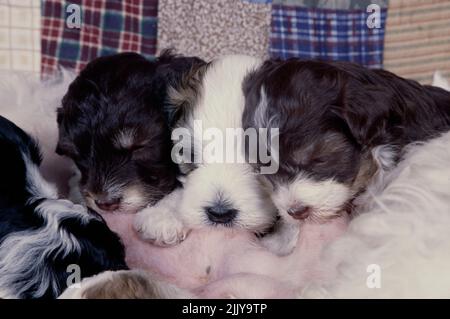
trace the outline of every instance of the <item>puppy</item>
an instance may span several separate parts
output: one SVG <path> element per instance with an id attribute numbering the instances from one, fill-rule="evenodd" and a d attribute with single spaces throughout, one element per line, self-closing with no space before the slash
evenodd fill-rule
<path id="1" fill-rule="evenodd" d="M 258 175 L 245 160 L 243 144 L 238 142 L 231 144 L 221 139 L 226 137 L 229 130 L 242 129 L 242 114 L 245 102 L 242 87 L 243 79 L 261 63 L 258 59 L 238 55 L 224 57 L 207 64 L 200 65 L 184 76 L 181 82 L 169 90 L 168 113 L 173 122 L 172 136 L 175 145 L 172 154 L 173 159 L 180 164 L 181 172 L 185 174 L 182 188 L 168 196 L 166 200 L 144 210 L 138 214 L 134 225 L 143 238 L 163 246 L 176 244 L 185 239 L 190 230 L 211 226 L 218 226 L 245 229 L 256 233 L 263 232 L 274 223 L 276 211 L 262 184 L 258 179 Z M 215 151 L 211 151 L 211 145 L 218 141 L 220 145 Z M 224 157 L 234 153 L 234 158 L 230 160 Z M 235 134 L 236 141 L 241 138 Z"/>
<path id="2" fill-rule="evenodd" d="M 56 298 L 71 282 L 72 266 L 79 269 L 81 277 L 88 277 L 106 270 L 118 270 L 127 268 L 124 259 L 124 249 L 118 237 L 106 225 L 101 217 L 93 212 L 88 213 L 85 208 L 66 200 L 58 200 L 56 189 L 43 179 L 39 171 L 41 160 L 40 150 L 36 142 L 22 130 L 6 119 L 0 116 L 0 177 L 0 298 Z"/>
<path id="3" fill-rule="evenodd" d="M 414 81 L 406 80 L 384 70 L 370 70 L 352 63 L 308 61 L 292 59 L 284 61 L 269 61 L 247 77 L 244 86 L 246 100 L 243 122 L 244 127 L 279 127 L 279 169 L 275 174 L 264 175 L 273 187 L 272 198 L 282 217 L 280 225 L 284 230 L 279 232 L 272 244 L 274 250 L 289 252 L 295 243 L 294 236 L 299 227 L 283 225 L 288 221 L 312 219 L 320 221 L 337 215 L 343 211 L 351 211 L 369 184 L 379 179 L 401 159 L 405 146 L 411 143 L 428 140 L 450 129 L 450 93 L 438 88 L 420 85 Z"/>
<path id="4" fill-rule="evenodd" d="M 167 121 L 163 109 L 166 99 L 167 85 L 176 80 L 177 76 L 201 61 L 195 58 L 176 57 L 167 51 L 154 61 L 150 61 L 135 53 L 125 53 L 98 58 L 90 62 L 70 86 L 62 101 L 62 107 L 58 109 L 59 139 L 56 152 L 71 158 L 78 169 L 79 183 L 81 195 L 75 196 L 86 200 L 87 206 L 99 212 L 120 212 L 135 213 L 148 205 L 152 205 L 174 189 L 177 185 L 178 167 L 170 158 L 171 142 Z"/>

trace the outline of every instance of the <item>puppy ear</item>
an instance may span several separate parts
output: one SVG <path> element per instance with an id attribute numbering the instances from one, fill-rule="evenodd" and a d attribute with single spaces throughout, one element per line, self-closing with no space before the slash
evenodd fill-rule
<path id="1" fill-rule="evenodd" d="M 196 59 L 194 60 L 189 60 L 190 68 L 178 73 L 178 77 L 168 85 L 167 99 L 165 105 L 165 111 L 171 127 L 187 112 L 189 112 L 189 109 L 194 106 L 198 99 L 200 93 L 202 80 L 209 65 L 209 63 Z"/>
<path id="2" fill-rule="evenodd" d="M 332 112 L 342 120 L 347 134 L 362 148 L 369 148 L 375 146 L 389 143 L 392 139 L 390 127 L 395 126 L 395 118 L 391 118 L 392 110 L 395 106 L 395 100 L 391 92 L 382 87 L 375 85 L 370 85 L 346 83 L 341 89 L 335 105 L 332 106 Z"/>

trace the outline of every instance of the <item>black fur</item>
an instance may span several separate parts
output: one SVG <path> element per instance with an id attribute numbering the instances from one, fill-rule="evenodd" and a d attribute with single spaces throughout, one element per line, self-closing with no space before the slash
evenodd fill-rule
<path id="1" fill-rule="evenodd" d="M 124 53 L 111 56 L 98 58 L 89 63 L 71 85 L 62 102 L 62 107 L 58 109 L 59 141 L 56 153 L 66 155 L 73 159 L 81 173 L 81 189 L 84 196 L 91 197 L 95 200 L 121 198 L 128 187 L 133 186 L 139 189 L 143 202 L 132 207 L 129 212 L 135 212 L 148 204 L 153 204 L 175 188 L 178 184 L 177 179 L 178 167 L 171 159 L 171 145 L 169 125 L 164 109 L 167 97 L 168 85 L 177 83 L 181 75 L 201 60 L 195 58 L 179 57 L 166 52 L 154 61 L 150 61 L 135 53 Z M 113 143 L 114 139 L 123 129 L 134 130 L 135 138 L 132 146 L 122 149 Z M 120 188 L 120 191 L 111 192 L 113 188 Z M 90 205 L 94 209 L 99 209 L 94 205 Z"/>
<path id="2" fill-rule="evenodd" d="M 41 157 L 37 143 L 22 130 L 6 119 L 0 116 L 0 173 L 0 254 L 4 258 L 6 254 L 13 255 L 15 263 L 4 260 L 0 260 L 0 293 L 9 292 L 7 297 L 20 298 L 56 298 L 66 287 L 66 280 L 71 273 L 66 271 L 69 264 L 76 264 L 81 268 L 81 277 L 88 277 L 106 270 L 127 269 L 124 259 L 124 249 L 117 235 L 110 231 L 101 217 L 92 211 L 85 221 L 70 212 L 72 204 L 65 201 L 68 210 L 63 212 L 58 221 L 58 226 L 48 238 L 48 245 L 55 245 L 54 249 L 30 241 L 30 246 L 37 250 L 36 256 L 41 257 L 26 263 L 20 263 L 30 251 L 24 251 L 20 244 L 29 240 L 33 235 L 43 230 L 47 223 L 46 214 L 51 214 L 55 212 L 45 210 L 53 203 L 59 201 L 52 198 L 46 198 L 47 194 L 40 191 L 39 181 L 32 180 L 28 174 L 30 169 L 34 166 L 39 166 Z M 80 247 L 63 254 L 63 233 L 70 235 Z M 12 237 L 18 238 L 17 245 L 5 244 Z M 38 288 L 45 286 L 43 293 L 38 293 Z"/>

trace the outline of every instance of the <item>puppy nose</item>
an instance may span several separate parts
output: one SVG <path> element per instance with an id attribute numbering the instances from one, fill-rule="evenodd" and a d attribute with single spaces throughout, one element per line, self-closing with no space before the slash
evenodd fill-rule
<path id="1" fill-rule="evenodd" d="M 223 205 L 217 205 L 209 207 L 205 208 L 209 220 L 215 223 L 223 223 L 221 224 L 229 223 L 235 218 L 237 214 L 237 210 L 235 209 L 230 208 Z"/>
<path id="2" fill-rule="evenodd" d="M 287 210 L 287 212 L 288 214 L 295 219 L 298 219 L 303 220 L 309 217 L 311 208 L 308 206 L 300 205 L 296 205 L 291 207 Z"/>
<path id="3" fill-rule="evenodd" d="M 109 198 L 107 199 L 97 199 L 96 198 L 95 203 L 101 210 L 108 211 L 112 211 L 117 210 L 120 206 L 121 199 L 119 198 Z"/>

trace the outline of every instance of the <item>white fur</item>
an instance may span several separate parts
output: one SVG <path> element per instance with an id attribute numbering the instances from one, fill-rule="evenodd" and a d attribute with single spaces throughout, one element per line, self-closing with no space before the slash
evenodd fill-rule
<path id="1" fill-rule="evenodd" d="M 135 223 L 143 238 L 152 239 L 160 244 L 166 245 L 181 242 L 190 229 L 204 227 L 211 224 L 203 208 L 215 202 L 219 196 L 230 203 L 239 212 L 232 225 L 254 231 L 261 231 L 268 227 L 273 222 L 276 212 L 261 183 L 249 164 L 241 163 L 214 163 L 208 158 L 203 158 L 203 162 L 184 179 L 184 189 L 176 216 L 163 209 L 158 213 L 159 207 L 147 208 L 148 222 L 140 215 Z M 242 83 L 246 75 L 260 64 L 260 59 L 237 55 L 224 57 L 213 62 L 204 75 L 198 102 L 188 114 L 188 118 L 182 123 L 193 139 L 194 152 L 199 152 L 209 143 L 196 125 L 201 122 L 203 131 L 212 128 L 221 131 L 224 137 L 227 128 L 241 128 L 245 100 L 242 90 Z M 245 150 L 238 148 L 242 145 L 237 143 L 238 149 L 231 150 L 241 158 Z M 180 228 L 180 220 L 185 229 Z"/>
<path id="2" fill-rule="evenodd" d="M 216 200 L 219 195 L 240 211 L 235 221 L 237 226 L 256 231 L 264 229 L 273 221 L 274 209 L 267 197 L 252 168 L 248 164 L 228 163 L 209 163 L 207 158 L 204 163 L 186 177 L 183 196 L 179 209 L 182 214 L 181 218 L 188 227 L 198 228 L 208 224 L 207 217 L 202 208 Z M 195 106 L 186 123 L 192 123 L 196 120 L 200 120 L 204 129 L 216 128 L 224 132 L 228 128 L 241 128 L 245 100 L 242 89 L 242 83 L 246 75 L 260 64 L 260 60 L 245 56 L 236 55 L 224 57 L 214 62 L 203 78 L 199 101 Z M 199 130 L 193 130 L 188 124 L 194 141 L 194 147 L 202 148 L 207 143 L 202 136 L 196 135 Z M 245 153 L 243 149 L 232 150 L 241 156 Z"/>
<path id="3" fill-rule="evenodd" d="M 39 288 L 32 293 L 36 297 L 42 296 L 50 285 L 56 285 L 57 281 L 52 278 L 53 274 L 43 265 L 50 252 L 59 252 L 64 255 L 72 251 L 77 251 L 81 249 L 76 238 L 59 227 L 61 219 L 73 216 L 87 222 L 91 217 L 87 213 L 84 207 L 74 204 L 67 200 L 58 200 L 56 189 L 42 178 L 35 164 L 25 159 L 28 183 L 35 199 L 46 198 L 43 202 L 38 205 L 36 210 L 44 220 L 44 225 L 38 229 L 13 233 L 0 243 L 0 298 L 18 298 L 22 292 L 30 290 L 35 285 Z M 59 287 L 53 286 L 52 290 L 57 291 Z M 34 264 L 41 265 L 33 268 Z M 28 280 L 24 285 L 23 279 Z"/>
<path id="4" fill-rule="evenodd" d="M 171 246 L 177 244 L 185 239 L 189 231 L 182 222 L 177 214 L 178 210 L 178 206 L 182 196 L 182 189 L 176 189 L 170 194 L 166 196 L 153 206 L 147 207 L 138 213 L 134 221 L 134 228 L 138 231 L 142 238 L 153 243 L 158 246 Z"/>
<path id="5" fill-rule="evenodd" d="M 58 189 L 62 194 L 66 194 L 68 191 L 67 181 L 72 173 L 70 166 L 70 161 L 56 154 L 55 151 L 58 137 L 58 133 L 56 119 L 56 108 L 60 106 L 61 100 L 74 76 L 70 71 L 63 71 L 60 77 L 41 82 L 37 77 L 27 74 L 17 72 L 0 72 L 0 114 L 13 122 L 32 136 L 36 138 L 40 144 L 44 157 L 40 170 L 46 180 L 57 185 Z"/>
<path id="6" fill-rule="evenodd" d="M 301 296 L 306 297 L 371 298 L 446 298 L 450 296 L 450 133 L 428 143 L 412 147 L 405 160 L 391 172 L 386 180 L 391 180 L 386 189 L 372 198 L 372 208 L 354 219 L 351 223 L 347 235 L 329 247 L 329 253 L 324 262 L 333 264 L 338 271 L 338 277 L 330 283 L 318 283 L 303 291 Z M 371 263 L 381 266 L 381 288 L 369 289 L 366 284 L 368 274 L 366 269 Z"/>
<path id="7" fill-rule="evenodd" d="M 343 298 L 437 298 L 450 298 L 450 168 L 450 132 L 441 137 L 422 145 L 411 146 L 405 160 L 397 167 L 386 174 L 383 186 L 378 185 L 368 193 L 373 194 L 364 211 L 350 222 L 349 229 L 340 239 L 335 239 L 339 232 L 338 219 L 332 219 L 323 224 L 308 222 L 300 224 L 300 235 L 293 253 L 284 257 L 276 257 L 256 244 L 251 244 L 249 234 L 244 232 L 223 233 L 219 230 L 194 230 L 187 240 L 176 247 L 160 249 L 140 243 L 127 228 L 127 216 L 105 215 L 108 223 L 124 240 L 127 251 L 127 262 L 141 267 L 158 271 L 175 283 L 185 288 L 201 287 L 198 291 L 202 297 L 234 297 L 243 298 L 292 296 L 289 290 L 294 286 L 300 298 L 322 298 L 326 297 Z M 381 288 L 369 288 L 366 283 L 371 273 L 367 273 L 368 265 L 377 264 L 381 269 Z"/>
<path id="8" fill-rule="evenodd" d="M 313 221 L 323 222 L 325 219 L 337 216 L 341 211 L 346 202 L 350 199 L 353 194 L 349 187 L 332 179 L 321 181 L 314 180 L 305 175 L 298 175 L 296 179 L 289 183 L 280 185 L 272 192 L 271 197 L 281 217 L 276 226 L 274 232 L 262 239 L 262 245 L 274 253 L 281 256 L 291 253 L 297 243 L 297 238 L 299 235 L 298 226 L 301 221 L 293 218 L 287 213 L 289 209 L 298 205 L 309 206 L 311 210 L 309 218 Z"/>
<path id="9" fill-rule="evenodd" d="M 299 223 L 294 221 L 291 217 L 288 218 L 284 216 L 276 223 L 273 232 L 265 236 L 261 240 L 261 244 L 270 251 L 278 255 L 283 256 L 290 254 L 294 249 L 298 241 L 299 233 Z"/>
<path id="10" fill-rule="evenodd" d="M 260 100 L 258 105 L 255 110 L 254 118 L 255 126 L 258 128 L 268 128 L 266 129 L 274 128 L 278 128 L 279 124 L 279 120 L 276 112 L 268 118 L 267 110 L 268 106 L 268 102 L 266 90 L 262 84 L 260 91 Z M 268 142 L 270 143 L 270 138 Z"/>
<path id="11" fill-rule="evenodd" d="M 195 228 L 200 228 L 210 223 L 203 209 L 205 207 L 209 205 L 219 197 L 231 203 L 239 212 L 233 223 L 235 226 L 257 232 L 263 230 L 268 227 L 273 223 L 276 212 L 267 194 L 258 179 L 257 175 L 248 164 L 209 164 L 200 167 L 192 172 L 187 178 L 184 187 L 184 191 L 181 203 L 179 209 L 182 213 L 181 217 L 185 224 Z"/>
<path id="12" fill-rule="evenodd" d="M 434 74 L 433 79 L 433 85 L 439 87 L 448 91 L 450 91 L 450 86 L 449 82 L 445 79 L 440 71 L 436 71 Z"/>
<path id="13" fill-rule="evenodd" d="M 114 141 L 115 146 L 120 149 L 127 149 L 133 146 L 134 145 L 135 135 L 136 133 L 134 129 L 124 129 L 126 130 L 121 130 L 116 136 Z"/>
<path id="14" fill-rule="evenodd" d="M 292 251 L 297 241 L 298 231 L 298 226 L 299 221 L 292 218 L 287 212 L 290 207 L 294 207 L 298 204 L 311 207 L 311 214 L 309 218 L 320 221 L 324 219 L 337 216 L 354 194 L 350 187 L 330 179 L 322 181 L 316 181 L 305 175 L 299 175 L 295 180 L 290 183 L 279 186 L 271 195 L 272 199 L 279 211 L 281 218 L 274 233 L 262 239 L 263 245 L 271 251 L 279 255 L 286 255 Z M 359 196 L 352 202 L 362 210 L 366 207 L 369 197 L 373 195 L 374 190 L 381 190 L 385 182 L 385 176 L 394 166 L 394 158 L 398 151 L 395 147 L 388 145 L 383 145 L 374 148 L 372 152 L 373 157 L 378 166 L 378 170 L 372 180 L 370 189 Z"/>
<path id="15" fill-rule="evenodd" d="M 186 291 L 166 282 L 160 280 L 154 276 L 151 276 L 148 272 L 137 270 L 123 270 L 121 271 L 106 271 L 95 276 L 83 279 L 80 286 L 76 284 L 69 287 L 57 298 L 60 299 L 85 299 L 85 291 L 96 286 L 104 286 L 107 282 L 120 281 L 122 275 L 133 276 L 139 279 L 141 278 L 146 280 L 151 284 L 154 294 L 147 296 L 137 296 L 141 298 L 155 298 L 155 296 L 162 299 L 178 299 L 187 298 L 191 299 L 195 297 Z M 120 291 L 116 293 L 120 296 Z M 131 292 L 133 288 L 129 287 Z M 125 296 L 127 292 L 123 292 Z"/>
<path id="16" fill-rule="evenodd" d="M 334 216 L 348 200 L 351 196 L 351 190 L 346 186 L 331 179 L 323 181 L 316 181 L 304 175 L 298 175 L 294 181 L 286 185 L 279 186 L 272 196 L 272 198 L 280 213 L 286 219 L 294 221 L 295 220 L 286 213 L 289 208 L 298 204 L 309 206 L 312 208 L 311 217 L 317 218 L 330 217 Z"/>
<path id="17" fill-rule="evenodd" d="M 317 181 L 306 175 L 299 174 L 292 182 L 281 185 L 272 193 L 272 199 L 279 211 L 281 216 L 289 222 L 296 223 L 298 222 L 287 214 L 287 211 L 298 204 L 311 207 L 311 218 L 318 219 L 332 217 L 341 210 L 354 194 L 350 187 L 331 179 L 321 181 Z M 394 158 L 397 153 L 396 149 L 392 146 L 388 145 L 383 145 L 373 149 L 372 153 L 374 159 L 378 166 L 378 170 L 374 179 L 382 179 L 385 173 L 389 171 L 394 165 Z"/>
<path id="18" fill-rule="evenodd" d="M 27 179 L 28 191 L 36 198 L 58 199 L 58 193 L 56 187 L 52 184 L 46 181 L 42 176 L 39 168 L 26 157 L 24 157 L 24 161 L 26 166 L 26 177 Z"/>

